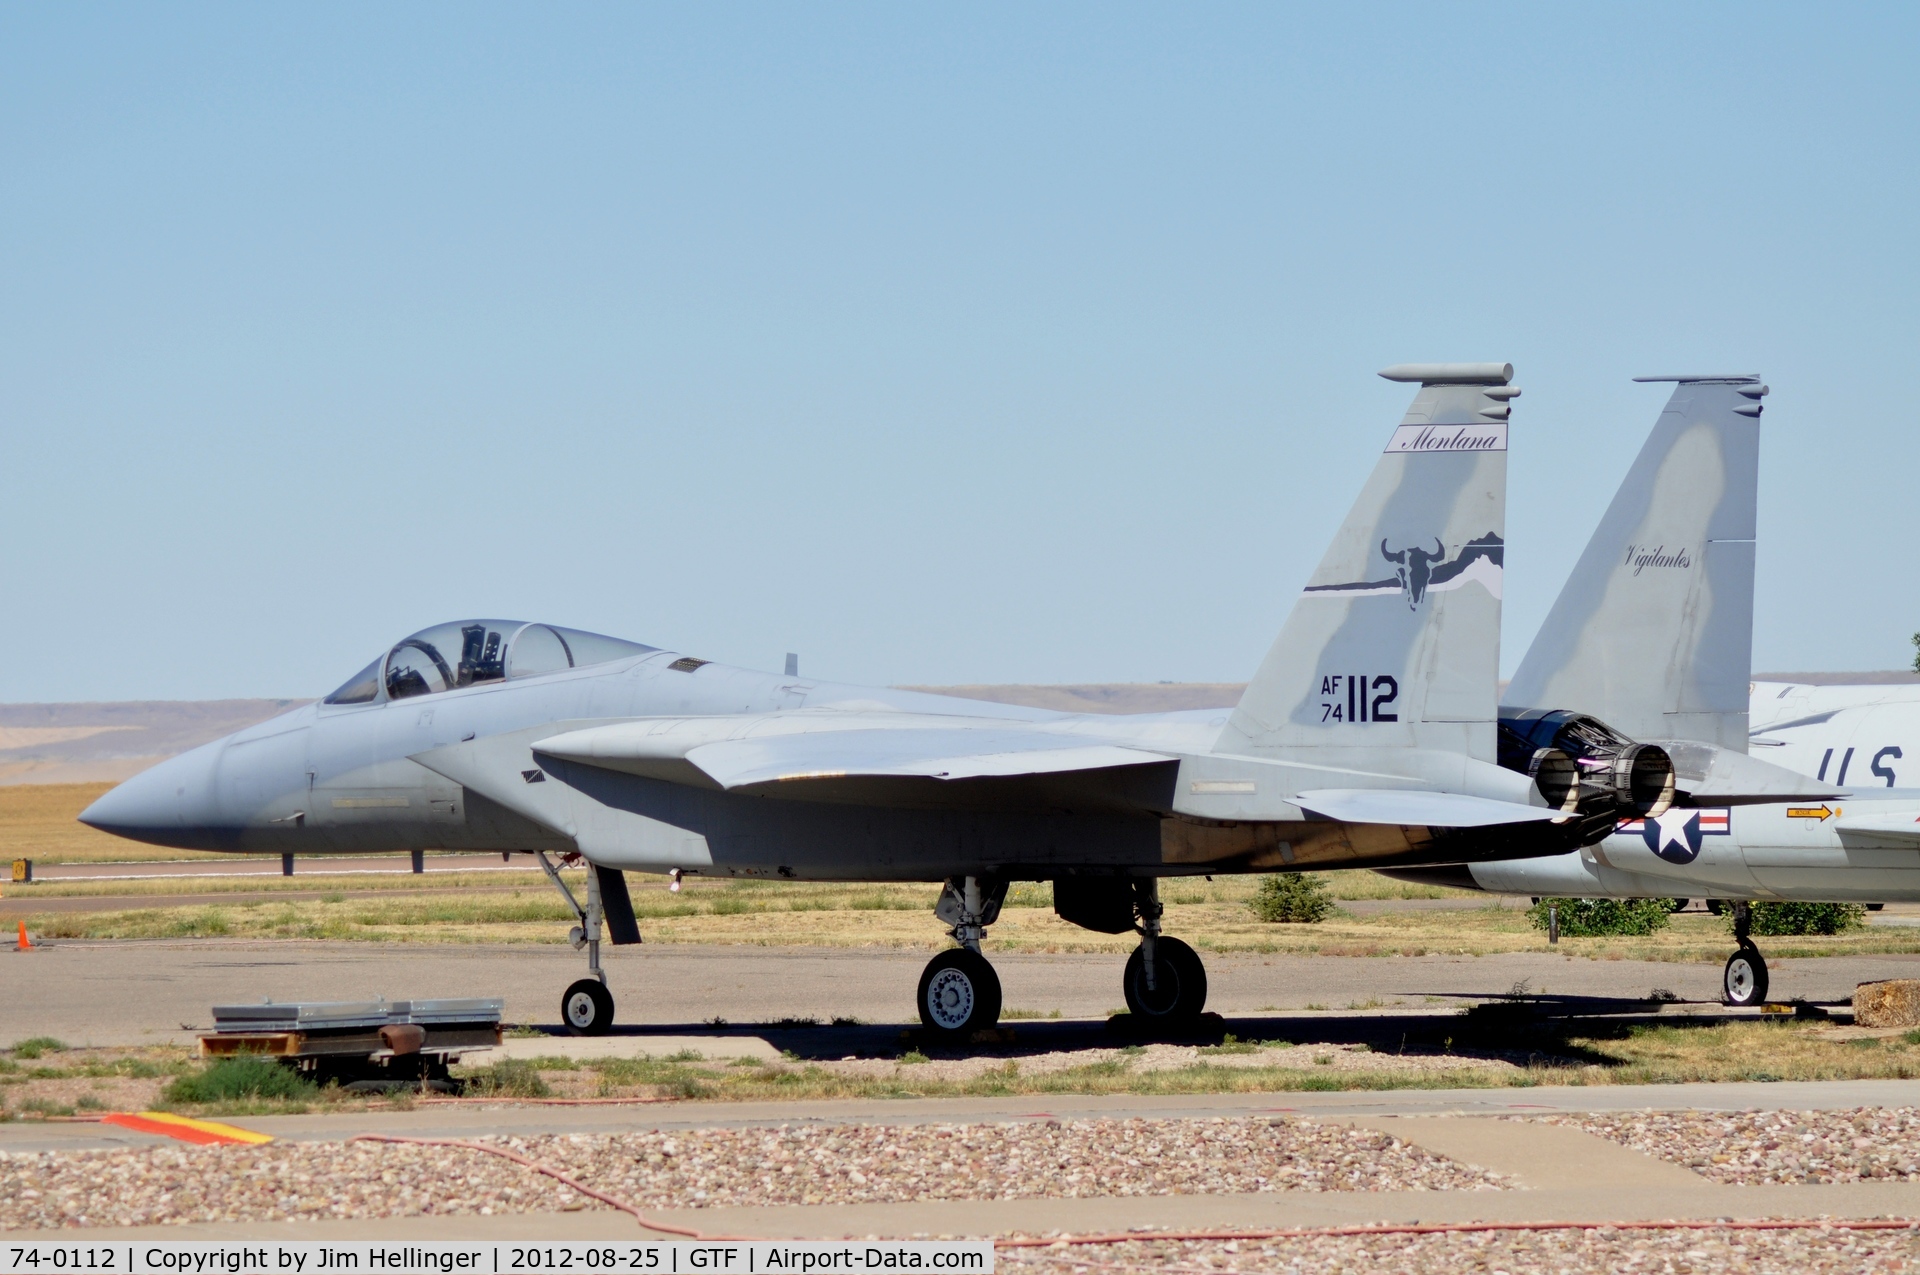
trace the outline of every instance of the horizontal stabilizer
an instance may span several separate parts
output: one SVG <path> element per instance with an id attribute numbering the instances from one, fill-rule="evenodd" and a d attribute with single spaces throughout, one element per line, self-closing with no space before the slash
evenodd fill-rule
<path id="1" fill-rule="evenodd" d="M 727 790 L 768 783 L 865 776 L 911 776 L 945 780 L 1044 774 L 1102 769 L 1172 760 L 1165 754 L 1098 742 L 1085 737 L 1021 729 L 916 729 L 820 730 L 801 733 L 759 735 L 700 744 L 683 753 L 684 761 Z M 608 769 L 665 777 L 657 748 L 648 747 L 647 738 L 614 726 L 543 739 L 534 745 L 535 753 Z"/>
<path id="2" fill-rule="evenodd" d="M 1558 809 L 1531 806 L 1457 793 L 1398 789 L 1331 789 L 1300 792 L 1288 800 L 1309 813 L 1349 823 L 1437 827 L 1479 827 L 1550 820 L 1560 816 Z"/>
<path id="3" fill-rule="evenodd" d="M 1690 740 L 1651 740 L 1666 750 L 1675 764 L 1676 786 L 1690 805 L 1719 806 L 1826 800 L 1847 795 L 1847 790 L 1740 752 Z"/>

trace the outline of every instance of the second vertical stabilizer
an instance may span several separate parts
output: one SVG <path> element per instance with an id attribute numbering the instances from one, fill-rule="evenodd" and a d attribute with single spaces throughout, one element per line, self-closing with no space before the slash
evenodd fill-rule
<path id="1" fill-rule="evenodd" d="M 1757 375 L 1639 378 L 1677 383 L 1670 400 L 1525 656 L 1504 697 L 1508 712 L 1531 709 L 1592 713 L 1632 738 L 1695 741 L 1746 752 L 1753 602 L 1760 401 L 1768 391 Z"/>

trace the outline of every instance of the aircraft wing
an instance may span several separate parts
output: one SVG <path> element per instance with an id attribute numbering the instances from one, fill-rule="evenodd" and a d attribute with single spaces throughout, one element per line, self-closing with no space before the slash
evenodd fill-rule
<path id="1" fill-rule="evenodd" d="M 1681 804 L 1697 806 L 1725 806 L 1825 800 L 1847 796 L 1847 790 L 1734 750 L 1692 740 L 1665 739 L 1655 741 L 1667 751 L 1675 766 L 1677 785 L 1685 799 Z"/>
<path id="2" fill-rule="evenodd" d="M 1843 814 L 1835 826 L 1840 833 L 1868 834 L 1876 837 L 1920 840 L 1920 808 L 1896 812 L 1857 814 Z"/>
<path id="3" fill-rule="evenodd" d="M 1017 728 L 919 727 L 908 728 L 828 729 L 779 734 L 760 734 L 706 742 L 625 723 L 563 734 L 534 742 L 534 754 L 596 767 L 680 781 L 690 778 L 687 766 L 726 790 L 757 785 L 855 777 L 918 777 L 942 780 L 1046 774 L 1139 765 L 1174 760 L 1170 755 L 1069 734 Z"/>
<path id="4" fill-rule="evenodd" d="M 1397 789 L 1329 789 L 1300 792 L 1287 800 L 1307 812 L 1347 823 L 1440 827 L 1477 827 L 1550 820 L 1560 816 L 1560 810 L 1449 792 Z"/>

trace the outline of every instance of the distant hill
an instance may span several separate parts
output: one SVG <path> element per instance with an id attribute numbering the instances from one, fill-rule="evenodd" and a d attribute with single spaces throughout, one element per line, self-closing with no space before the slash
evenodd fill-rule
<path id="1" fill-rule="evenodd" d="M 148 701 L 52 704 L 0 704 L 0 785 L 118 781 L 173 755 L 309 702 L 297 699 L 237 699 L 209 701 Z"/>
<path id="2" fill-rule="evenodd" d="M 1237 704 L 1246 684 L 1232 683 L 1154 683 L 1150 684 L 1069 684 L 1065 685 L 989 684 L 949 686 L 907 686 L 900 689 L 1069 712 L 1123 714 L 1231 707 Z"/>
<path id="3" fill-rule="evenodd" d="M 55 704 L 0 704 L 0 785 L 107 782 L 119 781 L 170 756 L 309 702 L 301 699 L 238 699 L 210 701 L 146 701 Z M 1245 684 L 1231 683 L 1116 684 L 911 686 L 904 689 L 1070 712 L 1119 714 L 1233 707 L 1238 701 Z M 1760 673 L 1755 679 L 1820 684 L 1903 684 L 1920 682 L 1920 675 L 1902 670 L 1834 673 Z"/>
<path id="4" fill-rule="evenodd" d="M 1752 680 L 1815 685 L 1887 685 L 1920 683 L 1920 673 L 1904 670 L 1884 670 L 1878 671 L 1834 672 L 1768 672 L 1755 674 Z"/>

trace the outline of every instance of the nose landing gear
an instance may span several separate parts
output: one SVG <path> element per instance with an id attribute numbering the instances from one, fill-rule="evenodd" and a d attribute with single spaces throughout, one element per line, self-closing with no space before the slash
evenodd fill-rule
<path id="1" fill-rule="evenodd" d="M 1750 938 L 1751 908 L 1747 902 L 1731 903 L 1734 919 L 1734 934 L 1739 948 L 1728 960 L 1723 971 L 1723 999 L 1728 1006 L 1745 1007 L 1764 1003 L 1768 992 L 1768 971 L 1762 955 Z"/>
<path id="2" fill-rule="evenodd" d="M 603 1035 L 609 1031 L 614 1018 L 614 999 L 604 984 L 595 977 L 577 980 L 568 987 L 562 998 L 562 1016 L 566 1025 L 580 1035 L 592 1036 Z M 596 969 L 595 973 L 602 979 L 604 974 Z"/>
<path id="3" fill-rule="evenodd" d="M 950 925 L 950 934 L 962 947 L 937 954 L 927 965 L 918 984 L 917 1007 L 923 1026 L 934 1038 L 954 1043 L 997 1023 L 1002 1007 L 1002 992 L 997 973 L 979 950 L 986 928 L 996 921 L 1007 889 L 1007 882 L 990 877 L 971 876 L 948 880 L 936 908 L 936 916 Z"/>
<path id="4" fill-rule="evenodd" d="M 535 854 L 547 877 L 564 898 L 578 921 L 568 936 L 573 949 L 587 951 L 589 977 L 573 981 L 563 995 L 561 1005 L 562 1022 L 576 1034 L 590 1036 L 606 1035 L 614 1024 L 615 1004 L 599 959 L 603 928 L 616 945 L 641 942 L 623 875 L 619 871 L 589 863 L 586 905 L 581 907 L 544 850 Z M 563 855 L 563 863 L 578 861 L 578 854 Z"/>

